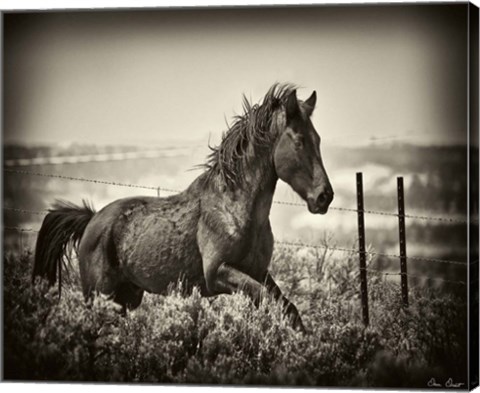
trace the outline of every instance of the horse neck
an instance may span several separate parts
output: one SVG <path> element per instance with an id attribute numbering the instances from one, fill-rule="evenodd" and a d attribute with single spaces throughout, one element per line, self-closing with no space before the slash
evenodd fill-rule
<path id="1" fill-rule="evenodd" d="M 245 200 L 245 204 L 251 216 L 261 225 L 268 219 L 278 178 L 274 167 L 272 153 L 272 148 L 260 147 L 255 147 L 252 145 L 248 150 L 248 157 L 244 164 L 242 181 L 239 188 Z"/>
<path id="2" fill-rule="evenodd" d="M 274 165 L 273 155 L 276 144 L 276 140 L 280 135 L 280 130 L 285 127 L 285 116 L 283 112 L 279 111 L 273 114 L 271 125 L 269 132 L 273 137 L 271 143 L 265 146 L 255 146 L 255 142 L 250 142 L 247 151 L 247 158 L 244 162 L 242 185 L 240 187 L 247 202 L 248 211 L 261 225 L 268 220 L 278 177 Z"/>

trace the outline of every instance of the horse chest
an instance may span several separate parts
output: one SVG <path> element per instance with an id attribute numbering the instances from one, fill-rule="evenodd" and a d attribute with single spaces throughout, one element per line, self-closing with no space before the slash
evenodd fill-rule
<path id="1" fill-rule="evenodd" d="M 213 242 L 222 254 L 225 262 L 258 280 L 263 280 L 264 275 L 268 268 L 271 259 L 273 247 L 273 237 L 268 217 L 271 200 L 271 195 L 258 195 L 251 201 L 247 203 L 245 195 L 239 194 L 234 198 L 214 199 L 206 199 L 203 204 L 202 219 L 208 229 L 208 235 L 205 239 Z"/>
<path id="2" fill-rule="evenodd" d="M 252 228 L 247 237 L 248 241 L 247 252 L 243 258 L 233 263 L 234 266 L 257 280 L 262 281 L 266 272 L 267 271 L 271 260 L 273 249 L 273 235 L 271 231 L 269 223 L 268 224 L 257 228 Z"/>

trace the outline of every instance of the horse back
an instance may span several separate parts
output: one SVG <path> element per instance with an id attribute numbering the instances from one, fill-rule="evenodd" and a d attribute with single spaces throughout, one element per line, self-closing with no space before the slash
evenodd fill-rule
<path id="1" fill-rule="evenodd" d="M 167 198 L 145 197 L 136 197 L 121 199 L 110 204 L 96 214 L 87 228 L 88 232 L 82 241 L 80 255 L 85 259 L 94 254 L 101 255 L 101 261 L 97 262 L 96 269 L 101 269 L 103 275 L 118 276 L 122 280 L 128 281 L 147 291 L 157 293 L 165 293 L 169 285 L 181 279 L 193 285 L 204 286 L 201 259 L 196 240 L 196 233 L 200 211 L 198 198 L 192 197 L 191 193 L 184 192 Z"/>

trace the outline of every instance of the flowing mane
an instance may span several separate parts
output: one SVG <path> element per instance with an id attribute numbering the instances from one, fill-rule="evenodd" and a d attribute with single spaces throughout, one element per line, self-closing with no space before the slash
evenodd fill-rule
<path id="1" fill-rule="evenodd" d="M 243 178 L 243 168 L 247 158 L 245 154 L 250 144 L 259 149 L 270 147 L 276 135 L 269 132 L 271 125 L 273 113 L 284 104 L 287 97 L 296 87 L 291 84 L 274 84 L 266 94 L 261 104 L 251 104 L 245 96 L 243 96 L 243 114 L 234 117 L 234 122 L 222 136 L 222 140 L 219 146 L 213 147 L 209 146 L 212 151 L 208 156 L 204 165 L 207 169 L 206 175 L 208 180 L 218 179 L 230 188 L 236 187 Z"/>

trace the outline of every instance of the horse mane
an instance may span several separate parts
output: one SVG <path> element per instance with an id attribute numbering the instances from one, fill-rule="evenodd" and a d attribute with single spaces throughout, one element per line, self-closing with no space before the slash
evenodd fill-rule
<path id="1" fill-rule="evenodd" d="M 230 188 L 238 186 L 244 175 L 243 170 L 247 158 L 245 154 L 249 145 L 252 144 L 256 148 L 266 148 L 270 147 L 276 135 L 270 132 L 273 114 L 278 109 L 283 105 L 291 92 L 295 90 L 295 86 L 291 84 L 280 84 L 276 83 L 267 92 L 261 103 L 253 104 L 243 95 L 243 114 L 235 116 L 233 124 L 228 127 L 227 131 L 223 133 L 221 143 L 215 147 L 209 146 L 211 152 L 207 157 L 206 163 L 202 165 L 207 168 L 206 175 L 206 180 L 220 179 L 223 184 Z"/>

